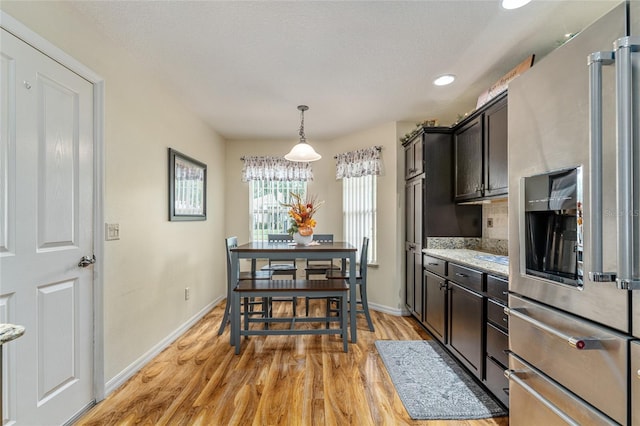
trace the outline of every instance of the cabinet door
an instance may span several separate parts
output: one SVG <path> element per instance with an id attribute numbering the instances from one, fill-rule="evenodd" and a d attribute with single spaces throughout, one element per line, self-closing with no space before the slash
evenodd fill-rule
<path id="1" fill-rule="evenodd" d="M 507 153 L 508 145 L 508 116 L 507 97 L 485 111 L 485 143 L 486 147 L 485 152 L 485 196 L 505 195 L 508 191 L 508 157 Z"/>
<path id="2" fill-rule="evenodd" d="M 423 296 L 422 277 L 423 271 L 421 250 L 416 248 L 410 243 L 406 243 L 405 256 L 405 262 L 406 266 L 405 275 L 405 289 L 406 293 L 405 302 L 408 309 L 416 318 L 422 321 L 423 303 Z"/>
<path id="3" fill-rule="evenodd" d="M 424 302 L 423 281 L 423 272 L 422 253 L 420 249 L 417 249 L 414 253 L 414 291 L 415 295 L 414 298 L 414 314 L 418 320 L 423 321 L 423 306 Z"/>
<path id="4" fill-rule="evenodd" d="M 415 265 L 415 259 L 412 248 L 405 248 L 405 302 L 408 310 L 413 313 L 414 311 L 414 299 L 415 295 L 414 286 L 415 281 L 414 277 Z"/>
<path id="5" fill-rule="evenodd" d="M 459 355 L 459 359 L 480 379 L 482 379 L 482 365 L 484 349 L 482 340 L 483 330 L 483 297 L 450 281 L 449 287 L 449 346 Z"/>
<path id="6" fill-rule="evenodd" d="M 424 180 L 423 178 L 415 178 L 415 179 L 408 181 L 405 186 L 405 224 L 406 230 L 405 241 L 412 242 L 421 250 L 422 246 L 422 241 L 423 217 L 422 212 L 423 202 Z"/>
<path id="7" fill-rule="evenodd" d="M 454 196 L 456 201 L 460 201 L 482 197 L 483 167 L 483 144 L 482 117 L 480 116 L 466 124 L 456 131 L 454 147 L 455 151 L 455 183 L 454 188 L 455 192 Z"/>
<path id="8" fill-rule="evenodd" d="M 422 173 L 424 168 L 423 149 L 423 140 L 422 135 L 419 135 L 405 145 L 405 179 L 409 179 Z"/>
<path id="9" fill-rule="evenodd" d="M 443 343 L 446 343 L 446 319 L 447 285 L 445 279 L 429 272 L 425 272 L 424 279 L 425 298 L 424 319 L 425 326 L 432 332 L 435 337 Z"/>

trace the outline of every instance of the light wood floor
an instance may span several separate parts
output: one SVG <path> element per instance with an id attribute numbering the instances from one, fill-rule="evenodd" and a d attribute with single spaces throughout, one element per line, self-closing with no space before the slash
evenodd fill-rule
<path id="1" fill-rule="evenodd" d="M 349 345 L 349 353 L 344 353 L 338 336 L 254 336 L 244 339 L 241 354 L 236 356 L 229 342 L 229 328 L 219 337 L 217 332 L 222 316 L 224 304 L 220 304 L 120 388 L 86 414 L 76 425 L 193 425 L 440 425 L 507 426 L 508 418 L 467 421 L 415 421 L 410 419 L 401 402 L 374 345 L 376 339 L 408 340 L 429 339 L 427 335 L 413 319 L 371 311 L 376 333 L 369 332 L 364 318 L 358 318 L 358 343 Z M 290 308 L 290 304 L 276 303 L 279 312 Z M 304 303 L 301 298 L 297 315 L 304 315 Z M 320 310 L 322 301 L 312 301 L 312 309 Z"/>

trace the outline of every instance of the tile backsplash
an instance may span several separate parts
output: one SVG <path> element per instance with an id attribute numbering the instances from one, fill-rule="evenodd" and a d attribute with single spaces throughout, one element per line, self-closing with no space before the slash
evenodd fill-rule
<path id="1" fill-rule="evenodd" d="M 495 201 L 489 204 L 482 204 L 483 227 L 482 234 L 483 238 L 494 239 L 501 239 L 508 240 L 508 200 L 502 201 Z"/>
<path id="2" fill-rule="evenodd" d="M 508 255 L 508 203 L 505 199 L 504 201 L 495 201 L 489 204 L 483 204 L 483 225 L 482 238 L 448 237 L 429 237 L 427 240 L 427 248 L 440 249 L 465 249 L 478 250 L 501 255 Z"/>

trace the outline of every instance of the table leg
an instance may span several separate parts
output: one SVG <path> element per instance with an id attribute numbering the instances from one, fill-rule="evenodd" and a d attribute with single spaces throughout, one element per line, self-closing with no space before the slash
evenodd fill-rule
<path id="1" fill-rule="evenodd" d="M 233 317 L 235 316 L 233 303 L 232 302 L 234 293 L 236 293 L 234 290 L 238 282 L 239 278 L 239 261 L 238 254 L 232 251 L 231 254 L 231 276 L 228 283 L 228 291 L 227 306 L 230 310 L 231 319 L 230 342 L 231 345 L 234 345 L 234 340 Z M 241 310 L 238 310 L 238 316 Z"/>
<path id="2" fill-rule="evenodd" d="M 232 296 L 233 304 L 231 312 L 231 344 L 235 346 L 235 355 L 239 354 L 240 350 L 241 341 L 240 334 L 240 326 L 241 310 L 240 308 L 241 298 L 238 292 L 232 291 L 233 295 Z"/>
<path id="3" fill-rule="evenodd" d="M 347 290 L 342 293 L 342 299 L 340 303 L 341 309 L 341 319 L 340 323 L 342 331 L 343 345 L 343 350 L 345 353 L 348 352 L 347 324 L 347 318 L 348 314 L 347 305 Z"/>
<path id="4" fill-rule="evenodd" d="M 356 318 L 357 314 L 356 273 L 356 252 L 350 252 L 349 257 L 349 290 L 350 294 L 349 298 L 350 324 L 351 342 L 356 344 L 357 340 L 357 329 Z"/>

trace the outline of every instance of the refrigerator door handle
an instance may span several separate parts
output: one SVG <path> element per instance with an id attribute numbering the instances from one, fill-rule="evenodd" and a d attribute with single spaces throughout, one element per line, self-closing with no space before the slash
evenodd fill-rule
<path id="1" fill-rule="evenodd" d="M 618 288 L 628 290 L 640 289 L 640 254 L 637 249 L 640 245 L 640 219 L 638 211 L 640 207 L 640 190 L 634 184 L 634 180 L 640 178 L 640 140 L 633 140 L 639 134 L 634 135 L 634 118 L 633 114 L 640 106 L 640 97 L 636 93 L 640 88 L 634 88 L 633 61 L 640 59 L 632 57 L 640 51 L 640 36 L 627 36 L 619 39 L 614 43 L 616 72 L 616 97 L 617 135 L 617 189 L 617 229 L 618 245 L 617 249 L 618 275 L 616 281 Z"/>
<path id="2" fill-rule="evenodd" d="M 602 125 L 603 121 L 602 102 L 602 66 L 614 64 L 614 52 L 608 51 L 606 52 L 594 52 L 588 56 L 589 76 L 589 97 L 590 141 L 590 171 L 589 175 L 590 191 L 589 216 L 591 243 L 590 263 L 592 270 L 589 274 L 589 279 L 594 282 L 615 282 L 616 274 L 612 272 L 603 272 L 603 221 L 602 216 L 603 212 L 602 189 L 603 164 L 602 157 Z"/>
<path id="3" fill-rule="evenodd" d="M 518 375 L 526 372 L 514 370 L 505 370 L 504 374 L 506 378 L 523 388 L 527 392 L 556 415 L 569 425 L 573 426 L 577 426 L 581 425 L 578 423 L 554 404 L 548 400 L 542 395 L 526 383 L 525 380 L 521 379 Z"/>
<path id="4" fill-rule="evenodd" d="M 565 341 L 568 345 L 577 350 L 599 350 L 604 348 L 600 339 L 592 337 L 577 337 L 569 335 L 530 316 L 518 309 L 505 307 L 503 312 L 508 315 L 512 315 L 517 318 L 528 323 L 537 328 L 553 336 Z"/>

